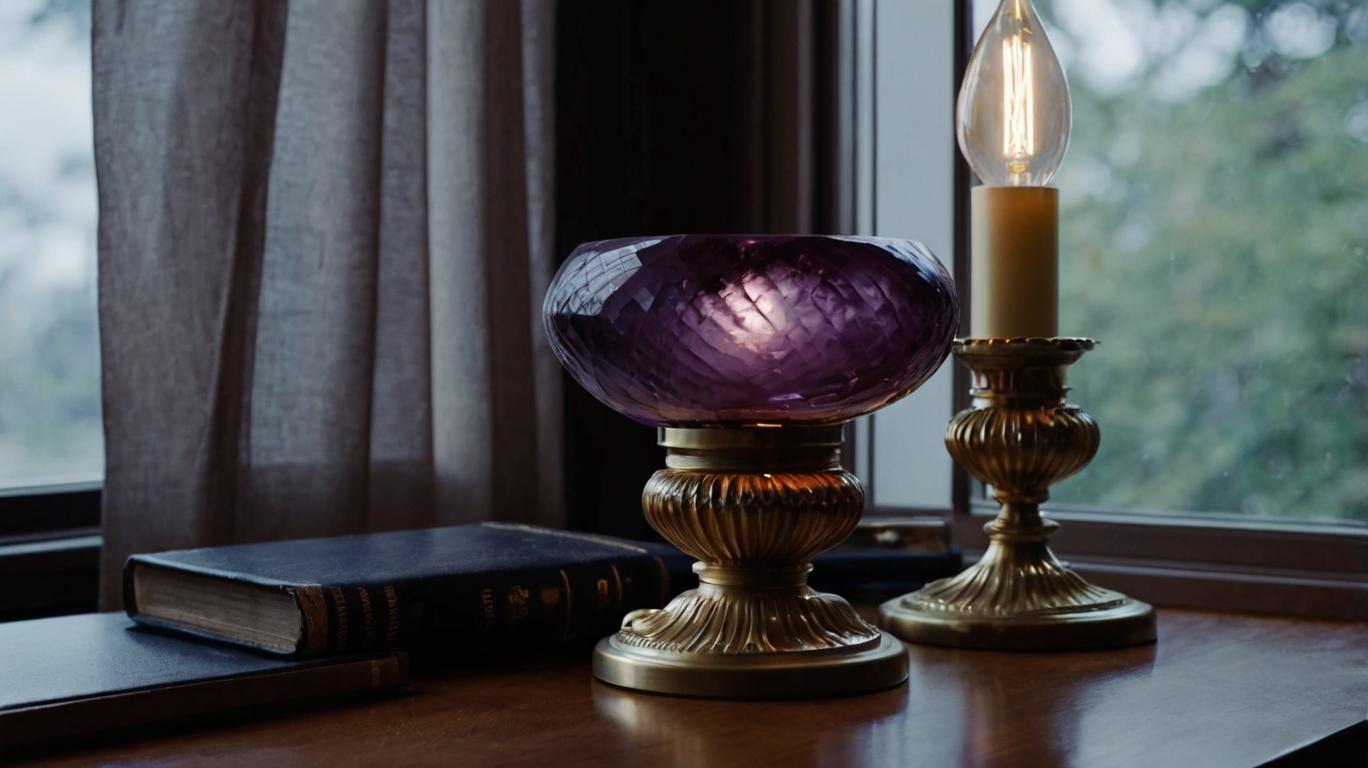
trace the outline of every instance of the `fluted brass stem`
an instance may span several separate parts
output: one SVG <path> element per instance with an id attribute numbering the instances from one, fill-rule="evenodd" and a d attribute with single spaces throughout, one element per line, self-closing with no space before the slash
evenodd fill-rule
<path id="1" fill-rule="evenodd" d="M 844 540 L 855 528 L 863 509 L 863 491 L 857 478 L 840 466 L 841 425 L 813 427 L 664 428 L 658 441 L 667 449 L 666 468 L 655 472 L 643 491 L 643 513 L 655 531 L 698 561 L 699 588 L 682 593 L 662 609 L 638 611 L 626 616 L 620 632 L 600 643 L 595 656 L 595 675 L 615 684 L 661 692 L 737 697 L 815 695 L 888 687 L 906 678 L 906 661 L 897 644 L 862 619 L 842 597 L 813 591 L 806 583 L 812 557 Z"/>
<path id="2" fill-rule="evenodd" d="M 1022 649 L 1058 649 L 1115 646 L 1151 641 L 1156 637 L 1152 607 L 1113 591 L 1093 586 L 1056 558 L 1046 542 L 1059 525 L 1042 516 L 1039 506 L 1049 499 L 1049 486 L 1078 472 L 1095 456 L 1101 442 L 1097 423 L 1078 407 L 1067 403 L 1066 368 L 1095 345 L 1090 339 L 993 339 L 967 339 L 956 343 L 955 354 L 973 371 L 972 406 L 953 417 L 946 436 L 946 447 L 958 464 L 990 487 L 1001 508 L 996 518 L 984 527 L 990 543 L 981 560 L 958 576 L 937 581 L 881 607 L 882 626 L 910 642 L 971 647 Z"/>

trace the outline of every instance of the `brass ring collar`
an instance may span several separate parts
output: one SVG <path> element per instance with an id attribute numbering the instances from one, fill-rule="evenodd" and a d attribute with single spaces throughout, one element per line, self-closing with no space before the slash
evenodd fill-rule
<path id="1" fill-rule="evenodd" d="M 664 427 L 659 430 L 658 444 L 667 449 L 666 466 L 672 469 L 745 473 L 790 472 L 814 472 L 840 469 L 840 450 L 843 440 L 844 424 L 812 426 L 782 425 L 751 425 L 692 427 Z"/>
<path id="2" fill-rule="evenodd" d="M 811 571 L 811 565 L 806 563 L 798 566 L 767 569 L 751 566 L 740 568 L 698 562 L 692 567 L 700 580 L 700 589 L 711 587 L 734 587 L 758 589 L 770 589 L 777 588 L 788 589 L 805 586 L 808 573 Z"/>
<path id="3" fill-rule="evenodd" d="M 658 444 L 669 449 L 714 450 L 727 450 L 782 447 L 840 447 L 843 441 L 844 423 L 829 425 L 805 426 L 793 425 L 747 424 L 695 427 L 661 427 L 658 432 Z"/>

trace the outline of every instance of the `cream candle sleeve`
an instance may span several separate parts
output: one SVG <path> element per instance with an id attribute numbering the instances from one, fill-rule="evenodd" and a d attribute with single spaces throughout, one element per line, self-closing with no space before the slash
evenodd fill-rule
<path id="1" fill-rule="evenodd" d="M 1058 190 L 1050 187 L 979 186 L 971 190 L 971 335 L 975 337 L 1052 337 L 1058 335 Z"/>

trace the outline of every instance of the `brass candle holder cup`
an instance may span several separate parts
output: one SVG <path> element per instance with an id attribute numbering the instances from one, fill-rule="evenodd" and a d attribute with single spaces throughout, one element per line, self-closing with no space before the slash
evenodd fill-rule
<path id="1" fill-rule="evenodd" d="M 650 525 L 680 550 L 698 559 L 699 588 L 681 594 L 662 609 L 638 610 L 626 616 L 619 633 L 600 641 L 594 656 L 594 676 L 619 686 L 676 694 L 730 697 L 777 697 L 824 695 L 892 687 L 907 678 L 907 661 L 903 646 L 863 620 L 842 597 L 813 591 L 806 583 L 812 557 L 844 540 L 854 529 L 863 511 L 863 491 L 857 478 L 840 467 L 841 425 L 808 427 L 661 428 L 659 442 L 667 449 L 666 468 L 655 473 L 643 491 L 643 511 Z"/>
<path id="2" fill-rule="evenodd" d="M 958 576 L 933 582 L 920 590 L 883 604 L 879 621 L 885 629 L 909 642 L 972 648 L 1027 650 L 1067 650 L 1126 646 L 1155 641 L 1156 631 L 1153 607 L 1119 593 L 1091 585 L 1054 556 L 1046 541 L 1060 525 L 1040 515 L 1051 485 L 1078 472 L 1095 456 L 1101 440 L 1098 424 L 1079 407 L 1066 402 L 1066 368 L 1095 346 L 1089 338 L 977 338 L 956 341 L 953 353 L 973 371 L 972 406 L 952 418 L 945 440 L 951 456 L 978 480 L 990 485 L 1001 512 L 985 529 L 991 542 L 980 561 Z"/>

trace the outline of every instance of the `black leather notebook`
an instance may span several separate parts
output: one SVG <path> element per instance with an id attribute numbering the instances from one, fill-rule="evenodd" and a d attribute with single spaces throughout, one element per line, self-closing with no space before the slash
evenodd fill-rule
<path id="1" fill-rule="evenodd" d="M 203 714 L 328 697 L 361 691 L 399 688 L 408 682 L 407 662 L 402 652 L 391 652 L 313 660 L 293 660 L 175 636 L 136 626 L 119 612 L 0 623 L 0 748 L 175 720 Z"/>

